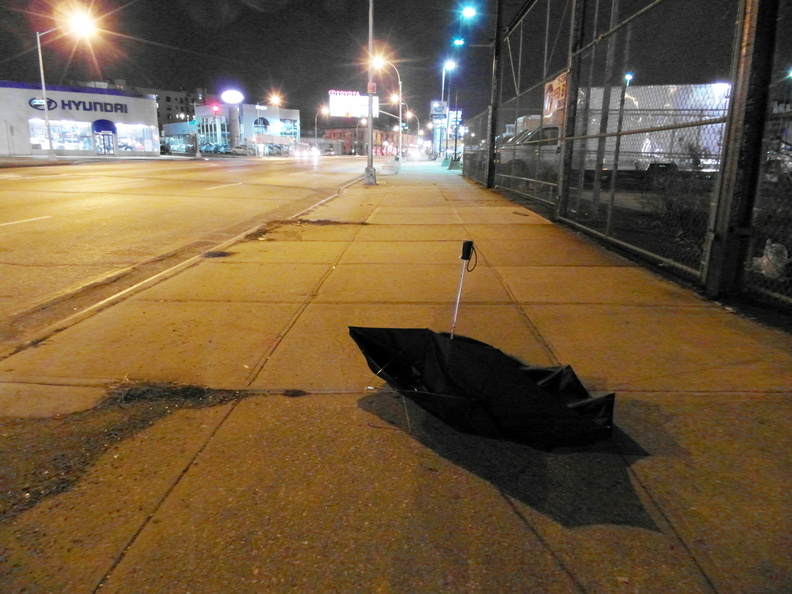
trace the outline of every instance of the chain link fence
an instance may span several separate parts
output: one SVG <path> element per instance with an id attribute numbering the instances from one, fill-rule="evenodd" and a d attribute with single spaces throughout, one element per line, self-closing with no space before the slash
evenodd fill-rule
<path id="1" fill-rule="evenodd" d="M 767 22 L 751 31 L 758 13 L 780 18 L 777 30 L 782 31 L 792 9 L 787 4 L 779 10 L 778 0 L 531 0 L 524 4 L 501 38 L 500 97 L 494 134 L 489 130 L 489 112 L 468 119 L 462 173 L 485 185 L 490 165 L 489 141 L 494 135 L 494 185 L 552 207 L 559 220 L 634 252 L 693 281 L 713 295 L 724 289 L 758 295 L 792 310 L 792 207 L 792 83 L 789 58 L 783 37 L 762 47 L 775 53 L 772 81 L 768 82 L 764 132 L 750 137 L 750 109 L 757 103 L 755 70 L 746 70 L 746 47 L 759 46 L 758 35 L 767 35 Z M 749 184 L 749 199 L 736 200 L 734 196 Z M 743 222 L 737 222 L 740 210 L 746 210 Z M 735 269 L 731 285 L 726 269 Z"/>
<path id="2" fill-rule="evenodd" d="M 750 259 L 747 263 L 742 287 L 745 291 L 782 306 L 788 311 L 792 310 L 792 203 L 792 47 L 785 34 L 792 23 L 792 4 L 785 2 L 780 6 L 771 80 L 769 82 L 766 122 L 761 145 L 756 149 L 762 151 L 763 159 L 752 218 Z"/>

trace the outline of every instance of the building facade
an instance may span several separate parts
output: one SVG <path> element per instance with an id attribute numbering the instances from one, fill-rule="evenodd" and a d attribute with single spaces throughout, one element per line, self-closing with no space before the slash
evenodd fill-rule
<path id="1" fill-rule="evenodd" d="M 162 137 L 164 124 L 171 123 L 188 122 L 193 119 L 196 105 L 202 105 L 207 95 L 205 89 L 193 89 L 167 90 L 128 85 L 125 79 L 109 79 L 104 81 L 76 82 L 76 86 L 93 88 L 125 90 L 140 95 L 153 95 L 156 101 L 157 119 L 160 133 Z"/>
<path id="2" fill-rule="evenodd" d="M 322 137 L 325 141 L 332 141 L 342 146 L 341 153 L 349 155 L 367 155 L 367 127 L 364 123 L 353 127 L 337 127 L 324 130 Z M 384 130 L 375 127 L 373 131 L 373 154 L 379 156 L 395 156 L 398 152 L 399 135 L 398 130 L 388 129 Z M 402 151 L 407 154 L 421 149 L 421 143 L 418 135 L 406 132 L 402 132 Z"/>
<path id="3" fill-rule="evenodd" d="M 43 94 L 39 85 L 19 82 L 0 81 L 0 103 L 3 107 L 0 117 L 0 156 L 44 156 L 53 154 L 63 156 L 152 156 L 161 154 L 155 97 L 122 90 L 59 86 L 47 86 L 46 92 L 48 108 L 45 113 Z"/>
<path id="4" fill-rule="evenodd" d="M 300 141 L 300 114 L 298 110 L 258 104 L 248 104 L 232 105 L 224 103 L 210 96 L 205 105 L 195 106 L 195 118 L 191 122 L 164 124 L 163 129 L 165 142 L 176 152 L 182 152 L 182 147 L 194 147 L 197 138 L 198 146 L 205 152 L 221 152 L 245 149 L 247 153 L 262 156 L 284 154 L 292 154 Z"/>

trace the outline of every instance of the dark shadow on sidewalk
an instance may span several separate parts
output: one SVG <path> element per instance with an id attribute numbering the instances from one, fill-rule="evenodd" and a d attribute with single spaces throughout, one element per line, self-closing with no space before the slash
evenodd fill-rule
<path id="1" fill-rule="evenodd" d="M 409 433 L 422 444 L 446 459 L 490 483 L 503 494 L 520 501 L 563 525 L 571 528 L 602 524 L 624 525 L 660 532 L 659 528 L 646 511 L 631 482 L 627 460 L 636 461 L 649 454 L 626 434 L 615 428 L 612 440 L 581 448 L 556 449 L 548 453 L 522 444 L 459 433 L 387 387 L 358 401 L 360 408 Z"/>

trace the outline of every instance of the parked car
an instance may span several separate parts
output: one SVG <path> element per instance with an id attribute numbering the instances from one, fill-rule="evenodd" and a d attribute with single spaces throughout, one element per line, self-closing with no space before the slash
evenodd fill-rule
<path id="1" fill-rule="evenodd" d="M 240 145 L 233 147 L 231 152 L 235 155 L 245 155 L 247 156 L 255 154 L 253 149 L 244 145 Z"/>

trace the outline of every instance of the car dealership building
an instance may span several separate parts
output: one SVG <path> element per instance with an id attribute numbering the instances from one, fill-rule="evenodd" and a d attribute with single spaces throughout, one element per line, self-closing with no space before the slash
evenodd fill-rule
<path id="1" fill-rule="evenodd" d="M 0 156 L 45 156 L 49 154 L 48 148 L 47 117 L 49 121 L 51 145 L 56 156 L 154 156 L 160 154 L 160 141 L 158 132 L 156 98 L 152 95 L 144 95 L 122 90 L 48 85 L 46 91 L 48 111 L 45 115 L 43 94 L 40 85 L 18 82 L 0 81 L 0 103 L 3 107 L 0 113 Z"/>

